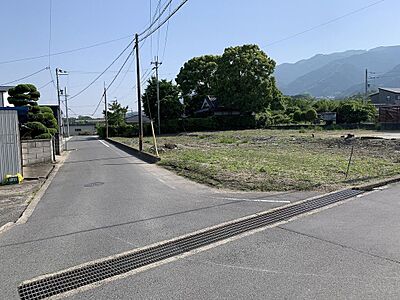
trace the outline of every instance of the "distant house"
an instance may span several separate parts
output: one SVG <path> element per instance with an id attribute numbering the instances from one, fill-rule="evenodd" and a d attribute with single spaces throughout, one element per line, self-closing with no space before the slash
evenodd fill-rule
<path id="1" fill-rule="evenodd" d="M 136 124 L 140 121 L 138 121 L 139 117 L 138 112 L 128 112 L 125 117 L 125 122 L 129 124 Z M 142 113 L 142 121 L 144 124 L 148 124 L 150 123 L 150 119 Z"/>
<path id="2" fill-rule="evenodd" d="M 73 118 L 69 119 L 68 124 L 66 119 L 63 119 L 63 130 L 64 134 L 68 136 L 68 128 L 69 130 L 69 136 L 84 135 L 96 135 L 97 133 L 97 124 L 102 124 L 106 121 L 105 120 L 101 118 L 97 119 L 79 119 Z"/>
<path id="3" fill-rule="evenodd" d="M 219 102 L 217 98 L 213 96 L 206 96 L 204 100 L 200 109 L 193 113 L 197 116 L 213 116 L 211 115 L 220 116 L 226 115 L 228 116 L 237 115 L 241 115 L 241 111 L 235 111 L 229 110 L 219 104 Z"/>
<path id="4" fill-rule="evenodd" d="M 375 93 L 370 95 L 370 98 L 373 104 L 378 107 L 381 106 L 396 105 L 400 105 L 400 88 L 379 88 L 378 92 Z"/>
<path id="5" fill-rule="evenodd" d="M 8 94 L 8 90 L 14 86 L 0 86 L 0 107 L 13 107 L 13 105 L 9 104 L 8 100 L 7 99 L 9 95 Z"/>
<path id="6" fill-rule="evenodd" d="M 69 125 L 69 133 L 70 136 L 85 135 L 97 135 L 96 124 L 93 123 L 89 124 L 76 124 L 74 123 Z M 64 129 L 66 133 L 68 129 L 66 128 Z M 68 126 L 64 124 L 65 127 L 67 127 Z"/>
<path id="7" fill-rule="evenodd" d="M 399 130 L 400 128 L 400 106 L 391 105 L 389 106 L 380 106 L 379 109 L 379 123 L 381 124 L 381 128 L 385 130 Z"/>
<path id="8" fill-rule="evenodd" d="M 327 123 L 325 124 L 336 124 L 337 118 L 337 113 L 335 112 L 323 112 L 319 114 L 318 113 L 318 117 L 320 121 L 323 121 Z"/>

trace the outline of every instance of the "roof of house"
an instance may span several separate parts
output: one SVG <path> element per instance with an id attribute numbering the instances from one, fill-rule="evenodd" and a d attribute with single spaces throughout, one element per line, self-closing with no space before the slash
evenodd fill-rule
<path id="1" fill-rule="evenodd" d="M 126 114 L 125 121 L 128 123 L 138 123 L 139 116 L 138 112 L 129 112 Z M 146 115 L 142 113 L 142 122 L 145 123 L 150 123 L 150 120 Z"/>
<path id="2" fill-rule="evenodd" d="M 6 92 L 11 88 L 13 88 L 13 86 L 0 86 L 0 92 Z"/>
<path id="3" fill-rule="evenodd" d="M 393 93 L 397 93 L 400 94 L 400 88 L 379 88 L 379 90 L 383 90 L 388 91 Z"/>

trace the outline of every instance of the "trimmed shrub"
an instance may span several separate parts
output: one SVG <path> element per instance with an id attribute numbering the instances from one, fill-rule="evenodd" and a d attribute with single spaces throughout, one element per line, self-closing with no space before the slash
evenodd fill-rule
<path id="1" fill-rule="evenodd" d="M 317 118 L 318 117 L 317 113 L 315 109 L 314 109 L 311 108 L 307 110 L 304 115 L 304 120 L 308 122 L 314 122 Z"/>

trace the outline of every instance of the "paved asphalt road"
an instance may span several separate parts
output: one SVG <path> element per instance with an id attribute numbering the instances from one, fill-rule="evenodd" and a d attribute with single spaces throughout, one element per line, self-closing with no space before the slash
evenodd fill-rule
<path id="1" fill-rule="evenodd" d="M 315 195 L 314 193 L 236 193 L 211 189 L 191 182 L 154 165 L 149 165 L 94 137 L 75 138 L 69 142 L 69 147 L 77 150 L 71 152 L 26 224 L 16 226 L 0 235 L 0 299 L 18 299 L 17 287 L 22 281 L 31 279 L 41 275 L 51 273 L 96 259 L 112 255 L 191 232 L 200 229 L 295 201 Z M 126 284 L 123 288 L 125 295 L 118 295 L 114 290 L 105 296 L 103 288 L 94 289 L 81 296 L 84 298 L 102 299 L 123 298 L 130 299 L 134 298 L 163 297 L 160 293 L 165 287 L 155 290 L 153 285 L 154 295 L 137 295 L 138 287 Z M 182 289 L 176 276 L 178 287 L 169 287 L 177 292 Z M 206 274 L 199 274 L 199 278 L 206 276 Z M 148 284 L 155 283 L 156 277 Z M 139 276 L 147 276 L 151 273 Z"/>
<path id="2" fill-rule="evenodd" d="M 400 185 L 394 185 L 389 188 L 373 192 L 340 205 L 240 239 L 170 263 L 72 295 L 70 299 L 400 299 L 400 217 Z M 313 195 L 309 193 L 289 193 L 275 194 L 223 192 L 192 183 L 155 166 L 145 164 L 110 145 L 106 146 L 94 138 L 75 138 L 69 145 L 74 148 L 65 164 L 60 170 L 28 222 L 0 235 L 0 299 L 18 299 L 17 286 L 22 281 L 156 242 L 286 203 L 282 202 L 262 202 L 234 200 L 230 198 L 287 201 L 295 201 Z"/>

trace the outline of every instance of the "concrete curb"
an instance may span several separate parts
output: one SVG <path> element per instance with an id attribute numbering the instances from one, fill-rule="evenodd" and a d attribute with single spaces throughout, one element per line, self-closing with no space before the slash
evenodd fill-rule
<path id="1" fill-rule="evenodd" d="M 397 177 L 394 177 L 384 180 L 374 183 L 353 187 L 353 189 L 358 190 L 368 191 L 372 191 L 373 189 L 395 183 L 400 182 L 400 176 L 395 176 Z"/>
<path id="2" fill-rule="evenodd" d="M 57 165 L 55 165 L 46 180 L 41 186 L 39 190 L 37 191 L 35 195 L 31 200 L 31 201 L 28 205 L 25 210 L 20 217 L 15 223 L 9 222 L 4 225 L 0 228 L 0 234 L 5 232 L 17 225 L 26 223 L 29 218 L 32 214 L 41 199 L 49 186 L 61 167 L 63 165 L 69 154 L 69 152 L 63 152 L 67 154 L 61 157 Z"/>
<path id="3" fill-rule="evenodd" d="M 54 170 L 56 165 L 54 163 L 51 168 L 47 173 L 46 176 L 30 177 L 24 177 L 24 180 L 28 180 L 26 181 L 33 180 L 37 180 L 41 179 L 45 178 L 43 179 L 48 179 L 50 175 L 53 171 Z"/>
<path id="4" fill-rule="evenodd" d="M 137 149 L 111 139 L 106 139 L 106 141 L 115 146 L 121 150 L 126 152 L 147 163 L 152 164 L 156 163 L 161 160 L 160 158 L 148 153 L 142 152 L 141 152 Z"/>

